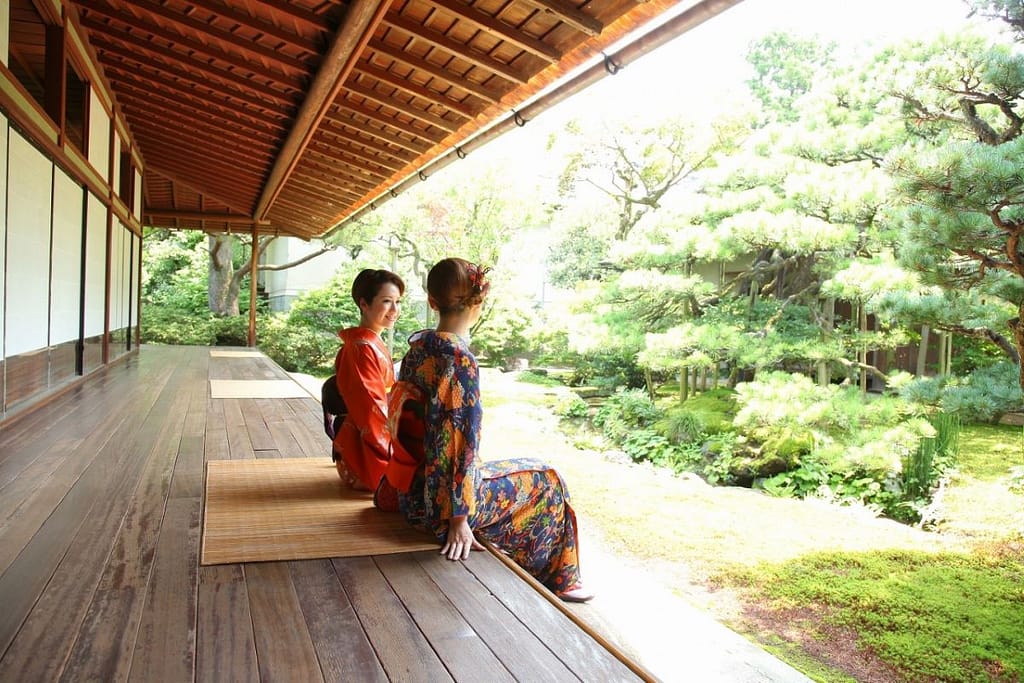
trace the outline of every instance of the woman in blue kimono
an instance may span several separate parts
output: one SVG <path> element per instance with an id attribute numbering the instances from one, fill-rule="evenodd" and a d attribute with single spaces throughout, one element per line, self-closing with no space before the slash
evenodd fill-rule
<path id="1" fill-rule="evenodd" d="M 474 534 L 491 542 L 563 600 L 580 602 L 593 598 L 580 581 L 576 518 L 569 501 L 568 490 L 557 471 L 539 460 L 524 458 L 483 462 L 478 457 L 482 413 L 478 364 L 468 345 L 470 327 L 478 320 L 489 288 L 485 270 L 463 259 L 449 258 L 437 263 L 428 274 L 428 303 L 441 316 L 437 328 L 413 334 L 389 403 L 389 419 L 394 447 L 385 482 L 398 490 L 398 507 L 412 525 L 434 532 L 442 546 L 441 553 L 451 560 L 467 560 L 472 549 L 482 549 Z"/>

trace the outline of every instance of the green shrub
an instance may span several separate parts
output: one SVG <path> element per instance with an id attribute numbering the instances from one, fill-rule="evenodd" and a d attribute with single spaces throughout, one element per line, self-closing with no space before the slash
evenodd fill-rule
<path id="1" fill-rule="evenodd" d="M 625 437 L 622 444 L 623 451 L 635 462 L 648 461 L 658 466 L 675 468 L 679 458 L 680 452 L 668 439 L 652 429 L 640 429 L 629 432 Z"/>
<path id="2" fill-rule="evenodd" d="M 605 400 L 595 413 L 593 420 L 595 426 L 615 445 L 621 445 L 626 435 L 635 429 L 649 427 L 658 419 L 659 414 L 654 404 L 644 391 L 637 389 L 628 389 L 617 392 Z"/>
<path id="3" fill-rule="evenodd" d="M 964 422 L 984 421 L 997 422 L 1001 416 L 1010 411 L 1024 408 L 1024 396 L 1018 383 L 1019 372 L 1016 365 L 1005 362 L 979 369 L 967 377 L 951 381 L 945 388 L 940 405 L 943 413 L 958 414 Z"/>
<path id="4" fill-rule="evenodd" d="M 199 345 L 203 346 L 215 344 L 214 320 L 211 314 L 198 315 L 193 312 L 182 309 L 154 306 L 144 307 L 141 322 L 141 338 L 143 343 L 152 343 L 174 345 Z"/>
<path id="5" fill-rule="evenodd" d="M 264 318 L 259 334 L 259 348 L 284 369 L 291 372 L 302 372 L 319 376 L 324 376 L 333 373 L 333 363 L 340 344 L 336 334 L 307 327 L 290 325 L 286 316 L 279 314 Z"/>
<path id="6" fill-rule="evenodd" d="M 736 452 L 740 450 L 743 444 L 742 438 L 734 432 L 724 432 L 717 434 L 711 435 L 705 443 L 702 453 L 703 459 L 698 472 L 710 485 L 731 485 L 735 483 L 732 474 Z"/>
<path id="7" fill-rule="evenodd" d="M 215 317 L 212 322 L 212 327 L 214 335 L 214 344 L 220 346 L 248 346 L 249 321 L 248 314 L 228 317 Z"/>
<path id="8" fill-rule="evenodd" d="M 655 425 L 658 432 L 672 443 L 677 444 L 695 441 L 701 438 L 706 433 L 706 421 L 704 413 L 681 407 L 674 407 L 669 409 L 661 419 Z"/>
<path id="9" fill-rule="evenodd" d="M 821 387 L 802 376 L 771 373 L 738 387 L 736 428 L 753 447 L 733 453 L 732 477 L 742 483 L 743 475 L 771 474 L 771 468 L 786 467 L 756 484 L 775 495 L 802 497 L 814 495 L 845 503 L 858 503 L 899 521 L 918 522 L 931 503 L 934 490 L 956 457 L 960 417 L 920 407 L 934 414 L 930 418 L 912 417 L 912 407 L 898 397 L 884 396 L 865 399 L 856 389 L 836 386 Z M 928 383 L 917 384 L 918 395 L 936 394 Z"/>
<path id="10" fill-rule="evenodd" d="M 965 377 L 940 377 L 913 379 L 899 383 L 895 387 L 900 397 L 922 409 L 937 408 L 946 414 L 957 414 L 962 422 L 995 422 L 1006 413 L 1024 407 L 1024 397 L 1018 383 L 1018 367 L 1010 362 L 1000 362 L 978 369 Z"/>
<path id="11" fill-rule="evenodd" d="M 561 418 L 574 419 L 585 418 L 589 416 L 589 406 L 586 401 L 573 393 L 560 399 L 555 406 L 555 411 Z"/>
<path id="12" fill-rule="evenodd" d="M 642 369 L 637 365 L 634 352 L 617 353 L 610 351 L 603 353 L 573 354 L 561 360 L 574 368 L 568 382 L 570 386 L 578 386 L 591 385 L 612 390 L 623 388 L 639 388 L 646 385 Z"/>
<path id="13" fill-rule="evenodd" d="M 528 369 L 519 373 L 517 380 L 524 383 L 546 386 L 565 386 L 556 378 L 549 376 L 545 370 L 539 369 Z"/>
<path id="14" fill-rule="evenodd" d="M 531 355 L 531 345 L 526 335 L 533 319 L 531 313 L 522 302 L 506 298 L 497 298 L 487 309 L 479 324 L 473 329 L 472 340 L 474 353 L 487 361 L 487 365 L 507 367 L 514 358 Z"/>

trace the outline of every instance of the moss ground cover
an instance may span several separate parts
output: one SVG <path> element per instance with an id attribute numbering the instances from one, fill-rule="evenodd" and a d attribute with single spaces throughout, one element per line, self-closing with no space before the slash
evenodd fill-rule
<path id="1" fill-rule="evenodd" d="M 857 645 L 891 666 L 898 681 L 1017 681 L 1024 675 L 1024 555 L 1018 545 L 981 546 L 968 553 L 928 553 L 908 551 L 882 551 L 811 554 L 783 564 L 768 564 L 731 573 L 724 581 L 745 586 L 747 592 L 768 600 L 772 609 L 784 614 L 798 607 L 813 607 L 814 617 L 803 619 L 804 637 L 826 637 L 838 627 L 856 634 Z"/>

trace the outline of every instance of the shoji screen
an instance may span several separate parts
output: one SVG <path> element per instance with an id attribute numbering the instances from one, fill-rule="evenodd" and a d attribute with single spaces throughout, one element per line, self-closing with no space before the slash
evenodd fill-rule
<path id="1" fill-rule="evenodd" d="M 74 376 L 76 371 L 76 349 L 80 330 L 81 308 L 81 273 L 84 188 L 57 168 L 54 172 L 50 310 L 50 384 L 55 384 Z"/>
<path id="2" fill-rule="evenodd" d="M 100 199 L 90 194 L 88 200 L 86 236 L 85 283 L 84 367 L 86 372 L 102 365 L 102 337 L 104 330 L 107 226 L 107 209 Z"/>
<path id="3" fill-rule="evenodd" d="M 17 173 L 8 174 L 7 205 L 6 301 L 4 335 L 6 378 L 6 407 L 10 406 L 47 387 L 50 262 L 51 203 L 53 164 L 12 128 L 9 135 L 8 167 L 18 169 Z"/>

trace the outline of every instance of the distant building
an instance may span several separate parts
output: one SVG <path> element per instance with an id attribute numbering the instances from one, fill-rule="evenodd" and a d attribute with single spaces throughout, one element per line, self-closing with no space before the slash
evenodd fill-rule
<path id="1" fill-rule="evenodd" d="M 324 286 L 335 274 L 339 267 L 350 260 L 346 251 L 341 248 L 316 257 L 300 265 L 280 271 L 259 271 L 259 280 L 269 301 L 270 310 L 276 312 L 287 311 L 295 299 L 304 292 Z M 282 264 L 294 261 L 317 250 L 320 244 L 291 237 L 281 237 L 272 242 L 265 252 L 263 259 L 264 264 Z"/>

